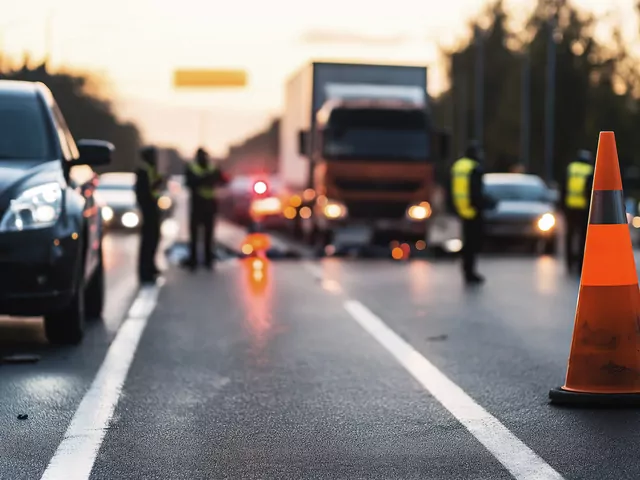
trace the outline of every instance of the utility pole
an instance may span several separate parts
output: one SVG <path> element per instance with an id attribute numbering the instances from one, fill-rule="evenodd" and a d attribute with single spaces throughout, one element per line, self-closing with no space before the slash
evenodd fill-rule
<path id="1" fill-rule="evenodd" d="M 474 136 L 480 148 L 484 148 L 484 60 L 484 32 L 477 24 L 475 27 L 475 100 L 475 121 Z"/>
<path id="2" fill-rule="evenodd" d="M 459 153 L 460 155 L 464 154 L 468 141 L 468 77 L 462 72 L 458 72 L 458 78 L 459 100 L 458 106 L 459 142 Z"/>
<path id="3" fill-rule="evenodd" d="M 557 25 L 558 13 L 556 10 L 549 21 L 549 34 L 547 46 L 547 65 L 545 115 L 545 125 L 546 129 L 545 136 L 545 179 L 549 182 L 553 181 L 553 167 L 555 119 L 555 91 L 556 69 L 556 49 L 555 36 Z"/>
<path id="4" fill-rule="evenodd" d="M 531 59 L 528 45 L 523 56 L 522 71 L 521 102 L 521 161 L 527 172 L 530 171 L 530 135 L 531 129 L 530 125 L 531 117 L 530 111 L 531 101 Z"/>

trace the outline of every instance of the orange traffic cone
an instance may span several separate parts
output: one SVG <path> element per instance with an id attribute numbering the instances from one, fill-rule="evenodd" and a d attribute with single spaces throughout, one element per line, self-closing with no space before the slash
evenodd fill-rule
<path id="1" fill-rule="evenodd" d="M 565 385 L 549 392 L 550 403 L 599 406 L 614 405 L 640 405 L 640 293 L 629 229 L 627 222 L 614 132 L 601 132 L 598 146 L 583 265 L 572 340 Z"/>

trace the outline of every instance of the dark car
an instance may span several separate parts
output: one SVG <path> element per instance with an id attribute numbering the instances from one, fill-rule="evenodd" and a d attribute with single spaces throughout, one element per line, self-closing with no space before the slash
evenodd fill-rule
<path id="1" fill-rule="evenodd" d="M 555 253 L 558 239 L 558 227 L 554 203 L 556 198 L 555 194 L 539 176 L 529 174 L 507 173 L 492 173 L 484 175 L 484 193 L 495 202 L 495 207 L 486 212 L 485 235 L 490 240 L 502 240 L 511 244 L 516 243 L 525 244 L 536 251 L 541 244 L 545 253 Z"/>
<path id="2" fill-rule="evenodd" d="M 97 177 L 90 166 L 109 164 L 114 147 L 111 143 L 95 140 L 83 140 L 75 142 L 49 89 L 41 83 L 0 80 L 0 314 L 23 316 L 44 316 L 45 333 L 50 343 L 79 344 L 84 334 L 85 317 L 97 318 L 101 316 L 104 300 L 104 275 L 102 253 L 102 230 L 101 213 L 93 198 Z"/>

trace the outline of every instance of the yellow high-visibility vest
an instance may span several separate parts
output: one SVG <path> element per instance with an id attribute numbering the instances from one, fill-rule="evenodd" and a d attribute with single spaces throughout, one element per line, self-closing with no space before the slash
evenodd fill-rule
<path id="1" fill-rule="evenodd" d="M 454 163 L 451 170 L 452 178 L 452 194 L 454 206 L 458 215 L 464 219 L 469 220 L 474 219 L 477 215 L 477 211 L 473 206 L 471 202 L 471 172 L 479 165 L 477 161 L 465 157 L 458 160 Z"/>
<path id="2" fill-rule="evenodd" d="M 206 175 L 214 173 L 216 171 L 216 167 L 208 165 L 204 168 L 200 166 L 197 162 L 192 162 L 188 165 L 190 169 L 196 176 L 203 177 Z M 212 186 L 202 186 L 197 189 L 197 194 L 202 198 L 210 200 L 214 199 L 216 196 L 216 189 Z"/>
<path id="3" fill-rule="evenodd" d="M 143 167 L 147 173 L 149 182 L 149 186 L 151 191 L 152 196 L 157 199 L 163 194 L 161 188 L 155 187 L 154 188 L 154 184 L 158 181 L 163 180 L 163 178 L 159 173 L 155 167 L 145 162 L 144 161 Z"/>
<path id="4" fill-rule="evenodd" d="M 571 209 L 587 209 L 589 200 L 586 197 L 587 178 L 594 173 L 594 168 L 592 165 L 582 162 L 575 161 L 570 163 L 568 166 L 567 175 L 567 192 L 565 200 L 566 206 Z"/>

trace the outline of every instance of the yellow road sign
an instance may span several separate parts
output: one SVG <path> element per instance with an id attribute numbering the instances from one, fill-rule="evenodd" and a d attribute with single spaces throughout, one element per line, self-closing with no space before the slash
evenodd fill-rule
<path id="1" fill-rule="evenodd" d="M 236 87 L 243 87 L 247 85 L 247 73 L 243 70 L 221 69 L 180 69 L 175 71 L 173 81 L 174 87 L 183 88 L 213 88 Z"/>

